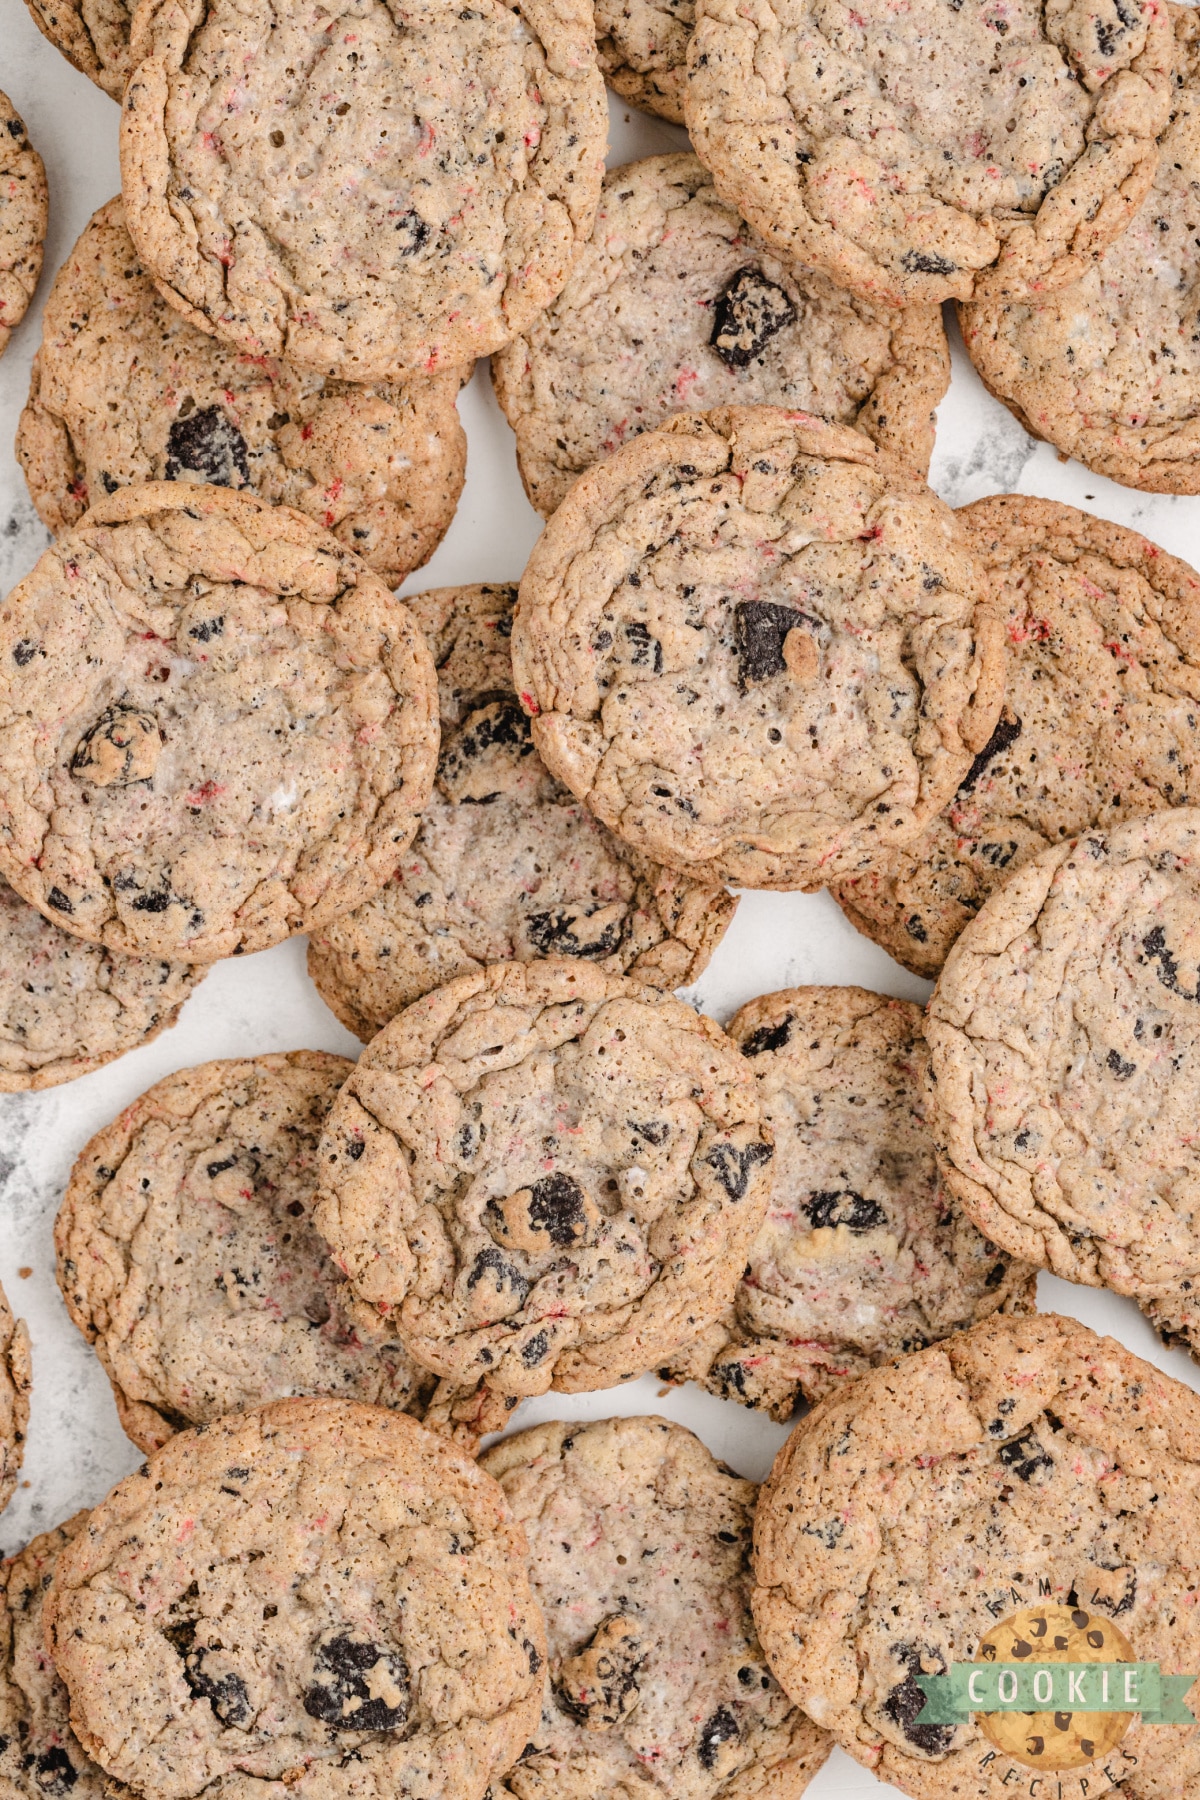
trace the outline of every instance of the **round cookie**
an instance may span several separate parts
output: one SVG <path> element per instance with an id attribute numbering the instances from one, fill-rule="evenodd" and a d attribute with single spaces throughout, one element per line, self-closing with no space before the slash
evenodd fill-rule
<path id="1" fill-rule="evenodd" d="M 1163 1334 L 1200 1351 L 1200 1316 L 1196 1301 L 1200 1248 L 1193 1196 L 1200 1179 L 1192 1096 L 1200 1055 L 1200 809 L 1179 807 L 1088 834 L 1040 853 L 989 899 L 955 944 L 934 992 L 926 1023 L 934 1076 L 932 1120 L 945 1182 L 982 1231 L 1009 1252 L 1071 1280 L 1131 1295 Z"/>
<path id="2" fill-rule="evenodd" d="M 518 463 L 531 503 L 547 517 L 561 503 L 573 479 L 625 442 L 680 410 L 701 411 L 724 405 L 777 405 L 860 428 L 915 476 L 927 477 L 934 432 L 934 411 L 950 380 L 949 355 L 939 309 L 919 306 L 900 313 L 845 294 L 820 273 L 787 265 L 720 200 L 702 163 L 690 155 L 669 155 L 634 163 L 607 174 L 594 230 L 557 301 L 491 362 L 496 393 L 517 437 Z"/>
<path id="3" fill-rule="evenodd" d="M 1146 492 L 1200 494 L 1200 353 L 1195 336 L 1200 268 L 1196 193 L 1200 180 L 1200 29 L 1191 8 L 1171 8 L 1180 42 L 1181 79 L 1153 184 L 1129 227 L 1075 283 L 1065 289 L 1014 298 L 990 298 L 959 310 L 964 343 L 986 386 L 1030 432 L 1100 474 Z"/>
<path id="4" fill-rule="evenodd" d="M 122 185 L 128 230 L 144 263 L 171 304 L 242 351 L 362 383 L 456 368 L 509 342 L 555 296 L 592 224 L 606 148 L 607 117 L 588 0 L 483 0 L 465 9 L 452 0 L 427 0 L 395 11 L 381 0 L 352 0 L 334 21 L 324 10 L 278 9 L 268 0 L 203 0 L 185 16 L 170 0 L 149 0 L 137 12 L 121 132 Z"/>
<path id="5" fill-rule="evenodd" d="M 1002 717 L 945 810 L 913 844 L 882 854 L 870 867 L 833 886 L 834 895 L 855 926 L 915 973 L 935 979 L 955 940 L 991 893 L 1041 850 L 1091 826 L 1108 827 L 1128 817 L 1200 800 L 1194 719 L 1200 692 L 1200 574 L 1136 533 L 1054 501 L 1011 495 L 980 500 L 959 513 L 1007 609 L 1008 672 Z"/>
<path id="6" fill-rule="evenodd" d="M 625 842 L 694 877 L 768 888 L 814 887 L 867 865 L 883 848 L 915 837 L 948 799 L 995 727 L 1004 683 L 1003 642 L 984 574 L 953 515 L 924 485 L 903 474 L 856 431 L 762 406 L 673 417 L 582 477 L 547 525 L 526 566 L 512 640 L 515 682 L 546 765 Z"/>
<path id="7" fill-rule="evenodd" d="M 44 1613 L 47 1642 L 70 1695 L 72 1727 L 86 1750 L 110 1774 L 150 1800 L 286 1792 L 290 1800 L 351 1800 L 351 1796 L 421 1794 L 433 1800 L 477 1800 L 527 1743 L 539 1715 L 546 1637 L 525 1569 L 525 1540 L 496 1483 L 470 1460 L 399 1412 L 327 1399 L 284 1400 L 179 1434 L 91 1512 L 84 1532 L 61 1551 Z"/>
<path id="8" fill-rule="evenodd" d="M 424 638 L 408 611 L 360 561 L 303 515 L 218 487 L 153 482 L 108 495 L 56 542 L 6 600 L 0 623 L 0 872 L 52 921 L 110 949 L 201 962 L 266 946 L 356 906 L 386 880 L 431 791 L 437 747 L 435 674 Z"/>
<path id="9" fill-rule="evenodd" d="M 107 1778 L 83 1750 L 70 1727 L 68 1695 L 46 1650 L 42 1621 L 43 1602 L 61 1551 L 84 1531 L 89 1514 L 82 1510 L 60 1526 L 41 1534 L 0 1567 L 0 1788 L 5 1800 L 87 1800 L 106 1800 Z"/>
<path id="10" fill-rule="evenodd" d="M 453 981 L 405 1009 L 369 1045 L 332 1108 L 319 1151 L 322 1182 L 314 1218 L 370 1314 L 384 1317 L 420 1362 L 461 1387 L 485 1378 L 493 1391 L 510 1395 L 603 1388 L 654 1366 L 707 1326 L 727 1302 L 765 1209 L 770 1142 L 761 1126 L 752 1076 L 720 1028 L 676 999 L 585 964 L 558 960 L 498 965 Z"/>
<path id="11" fill-rule="evenodd" d="M 816 1401 L 842 1380 L 901 1352 L 921 1348 L 998 1311 L 1035 1311 L 1035 1271 L 995 1249 L 951 1203 L 938 1178 L 924 1095 L 929 1060 L 918 1006 L 851 986 L 798 988 L 761 997 L 744 1006 L 725 1028 L 755 1072 L 764 1119 L 774 1136 L 768 1209 L 727 1314 L 660 1372 L 668 1377 L 693 1379 L 718 1396 L 757 1406 L 786 1422 L 801 1399 Z"/>
<path id="12" fill-rule="evenodd" d="M 892 305 L 1021 293 L 1074 280 L 1124 230 L 1149 189 L 1158 159 L 1156 140 L 1167 121 L 1174 56 L 1171 27 L 1163 0 L 1069 0 L 1048 10 L 1037 0 L 949 7 L 940 0 L 912 0 L 899 12 L 889 0 L 869 0 L 852 8 L 819 0 L 784 0 L 764 12 L 737 6 L 733 0 L 698 0 L 684 101 L 688 130 L 720 193 L 789 260 L 822 268 L 842 286 Z"/>
<path id="13" fill-rule="evenodd" d="M 595 9 L 596 48 L 600 69 L 607 83 L 628 103 L 682 126 L 687 46 L 695 20 L 695 0 L 598 0 Z"/>
<path id="14" fill-rule="evenodd" d="M 1196 1727 L 1135 1722 L 1116 1750 L 1075 1768 L 1037 1767 L 1038 1739 L 1026 1738 L 1021 1761 L 990 1743 L 978 1718 L 956 1725 L 920 1721 L 924 1695 L 915 1678 L 971 1663 L 998 1626 L 1028 1608 L 1073 1614 L 1072 1627 L 1112 1641 L 1114 1623 L 1138 1657 L 1175 1673 L 1200 1669 L 1200 1623 L 1196 1619 L 1194 1545 L 1200 1524 L 1200 1401 L 1189 1389 L 1071 1319 L 1045 1316 L 995 1319 L 865 1375 L 827 1399 L 794 1429 L 761 1493 L 754 1529 L 754 1616 L 771 1668 L 786 1690 L 857 1761 L 917 1800 L 1011 1800 L 1012 1795 L 1088 1800 L 1116 1791 L 1129 1800 L 1192 1793 L 1200 1759 Z"/>
<path id="15" fill-rule="evenodd" d="M 26 0 L 27 8 L 42 34 L 79 70 L 120 104 L 130 69 L 130 34 L 134 4 L 127 0 L 70 0 Z"/>
<path id="16" fill-rule="evenodd" d="M 0 878 L 0 1093 L 44 1089 L 85 1075 L 153 1038 L 174 1024 L 183 1005 L 206 970 L 160 959 L 120 955 L 61 931 Z"/>
<path id="17" fill-rule="evenodd" d="M 516 589 L 507 586 L 434 589 L 407 601 L 426 633 L 438 666 L 442 751 L 435 795 L 392 878 L 368 902 L 310 937 L 307 968 L 323 997 L 345 1026 L 367 1041 L 403 1008 L 437 985 L 493 962 L 570 955 L 668 990 L 698 979 L 732 918 L 737 902 L 726 890 L 692 883 L 650 863 L 616 839 L 547 772 L 533 748 L 529 725 L 513 690 L 509 638 Z"/>
<path id="18" fill-rule="evenodd" d="M 4 353 L 33 296 L 41 272 L 48 217 L 48 192 L 43 161 L 30 143 L 22 121 L 7 96 L 0 91 L 0 357 Z"/>
<path id="19" fill-rule="evenodd" d="M 548 1628 L 548 1677 L 541 1722 L 521 1760 L 494 1794 L 522 1800 L 724 1800 L 797 1800 L 829 1753 L 830 1740 L 788 1701 L 767 1669 L 750 1614 L 750 1542 L 756 1487 L 720 1465 L 692 1432 L 653 1415 L 587 1423 L 551 1422 L 514 1435 L 487 1452 L 481 1465 L 498 1480 L 529 1542 L 531 1583 Z"/>
<path id="20" fill-rule="evenodd" d="M 29 1336 L 24 1320 L 14 1320 L 5 1292 L 0 1287 L 0 1510 L 7 1506 L 15 1490 L 23 1458 L 29 1418 L 32 1375 Z"/>
<path id="21" fill-rule="evenodd" d="M 317 1146 L 326 1116 L 354 1064 L 339 1056 L 303 1051 L 204 1064 L 166 1077 L 88 1142 L 77 1160 L 55 1226 L 59 1284 L 74 1322 L 95 1349 L 108 1375 L 125 1432 L 146 1452 L 157 1448 L 177 1430 L 274 1399 L 305 1393 L 367 1401 L 419 1414 L 435 1383 L 395 1344 L 367 1338 L 346 1318 L 344 1285 L 311 1221 Z"/>
<path id="22" fill-rule="evenodd" d="M 302 373 L 272 357 L 251 360 L 189 322 L 162 298 L 137 260 L 118 197 L 95 213 L 57 276 L 44 310 L 42 342 L 17 434 L 17 453 L 41 519 L 54 534 L 76 524 L 90 501 L 132 483 L 167 479 L 251 489 L 264 500 L 296 507 L 354 551 L 393 588 L 432 554 L 453 517 L 465 475 L 466 440 L 457 416 L 458 370 L 369 389 Z"/>

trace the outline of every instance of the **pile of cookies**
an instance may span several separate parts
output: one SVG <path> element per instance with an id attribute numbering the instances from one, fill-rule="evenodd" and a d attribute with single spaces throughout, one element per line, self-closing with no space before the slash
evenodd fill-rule
<path id="1" fill-rule="evenodd" d="M 39 1089 L 83 1075 L 169 1027 L 210 965 L 307 933 L 312 981 L 364 1049 L 358 1061 L 306 1050 L 202 1064 L 160 1080 L 83 1148 L 56 1219 L 58 1283 L 146 1463 L 95 1508 L 36 1538 L 0 1575 L 0 1792 L 17 1796 L 351 1800 L 795 1800 L 835 1745 L 921 1800 L 1200 1795 L 1200 1731 L 1133 1712 L 1100 1739 L 1083 1714 L 1039 1713 L 1008 1738 L 930 1716 L 919 1679 L 999 1652 L 1028 1613 L 1063 1655 L 1199 1671 L 1200 1399 L 1078 1323 L 1035 1311 L 1038 1269 L 1132 1297 L 1164 1339 L 1200 1353 L 1200 574 L 1134 533 L 1059 504 L 1003 495 L 953 512 L 926 485 L 949 359 L 940 303 L 954 298 L 977 368 L 1031 430 L 1134 486 L 1199 493 L 1200 31 L 1160 0 L 642 5 L 642 0 L 396 4 L 28 0 L 43 33 L 121 104 L 122 193 L 97 212 L 52 283 L 16 451 L 53 543 L 0 609 L 0 1089 Z M 736 911 L 735 887 L 832 890 L 851 921 L 935 987 L 928 1010 L 852 987 L 803 987 L 757 997 L 722 1028 L 674 994 L 702 973 Z M 520 582 L 394 594 L 446 533 L 465 478 L 458 391 L 485 355 L 543 531 Z M 681 1427 L 648 1415 L 503 1433 L 525 1396 L 601 1391 L 651 1370 L 796 1425 L 760 1493 Z M 43 165 L 0 96 L 0 352 L 37 287 L 48 206 Z M 624 97 L 688 127 L 695 149 L 604 172 L 606 77 Z M 29 1416 L 30 1342 L 0 1294 L 0 1504 L 14 1491 Z"/>

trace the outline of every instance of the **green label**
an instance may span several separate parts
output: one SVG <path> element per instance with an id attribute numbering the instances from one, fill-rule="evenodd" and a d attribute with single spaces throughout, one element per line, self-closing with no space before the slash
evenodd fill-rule
<path id="1" fill-rule="evenodd" d="M 1191 1675 L 1164 1675 L 1157 1662 L 1107 1663 L 997 1662 L 953 1665 L 946 1674 L 914 1676 L 926 1699 L 916 1723 L 968 1723 L 972 1713 L 1018 1712 L 1137 1713 L 1148 1723 L 1191 1723 L 1196 1721 L 1182 1700 L 1198 1677 Z"/>

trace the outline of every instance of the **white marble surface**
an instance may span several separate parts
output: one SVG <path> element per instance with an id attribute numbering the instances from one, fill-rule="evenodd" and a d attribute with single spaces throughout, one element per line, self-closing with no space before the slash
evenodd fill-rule
<path id="1" fill-rule="evenodd" d="M 0 1551 L 9 1551 L 80 1506 L 94 1504 L 139 1458 L 123 1435 L 100 1367 L 71 1327 L 54 1282 L 52 1225 L 72 1160 L 90 1136 L 151 1083 L 173 1070 L 215 1057 L 312 1046 L 354 1055 L 358 1047 L 320 1001 L 305 972 L 302 939 L 216 967 L 186 1006 L 178 1026 L 154 1043 L 85 1079 L 39 1096 L 0 1097 L 0 1277 L 15 1309 L 29 1321 L 35 1359 L 32 1419 L 22 1486 L 0 1521 Z M 42 40 L 20 0 L 0 0 L 0 86 L 13 99 L 46 163 L 52 201 L 45 276 L 34 306 L 0 365 L 0 593 L 29 570 L 48 540 L 29 501 L 11 445 L 39 332 L 40 305 L 52 276 L 89 217 L 119 186 L 116 107 Z M 1008 490 L 1069 501 L 1138 530 L 1200 565 L 1200 500 L 1141 495 L 1088 472 L 1035 441 L 981 388 L 954 335 L 954 380 L 941 410 L 931 482 L 952 505 Z M 850 982 L 920 1000 L 929 990 L 852 930 L 827 895 L 746 895 L 733 927 L 690 999 L 721 1020 L 755 994 L 801 982 Z M 540 527 L 520 488 L 510 436 L 481 368 L 460 401 L 470 447 L 466 491 L 450 532 L 434 559 L 406 586 L 517 578 Z M 577 1398 L 554 1395 L 521 1406 L 515 1427 L 547 1417 L 593 1417 L 658 1409 L 687 1424 L 741 1473 L 761 1479 L 785 1432 L 762 1418 L 686 1387 L 662 1395 L 653 1377 L 621 1389 Z M 1132 1303 L 1042 1277 L 1039 1303 L 1079 1317 L 1198 1389 L 1200 1371 L 1184 1354 L 1163 1350 Z M 611 163 L 686 146 L 684 132 L 629 110 L 612 100 Z M 813 1800 L 881 1794 L 880 1784 L 838 1752 L 808 1790 Z"/>

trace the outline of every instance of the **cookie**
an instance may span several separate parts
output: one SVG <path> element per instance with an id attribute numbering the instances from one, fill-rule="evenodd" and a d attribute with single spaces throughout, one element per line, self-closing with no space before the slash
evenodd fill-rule
<path id="1" fill-rule="evenodd" d="M 914 0 L 900 13 L 886 0 L 831 11 L 817 0 L 787 0 L 766 12 L 750 11 L 729 0 L 698 0 L 684 101 L 688 130 L 720 193 L 787 258 L 823 269 L 842 286 L 891 305 L 1019 294 L 1072 281 L 1126 228 L 1150 188 L 1158 159 L 1156 140 L 1167 122 L 1174 57 L 1171 28 L 1163 0 L 1068 0 L 1048 11 L 1038 0 L 948 8 L 941 0 Z"/>
<path id="2" fill-rule="evenodd" d="M 91 501 L 132 483 L 169 480 L 251 489 L 262 499 L 295 507 L 326 528 L 394 588 L 432 554 L 452 519 L 465 476 L 466 442 L 455 407 L 460 371 L 367 388 L 305 374 L 270 356 L 251 360 L 190 323 L 162 298 L 136 258 L 118 197 L 96 212 L 56 278 L 43 314 L 43 336 L 17 438 L 17 453 L 41 519 L 54 534 L 75 525 Z"/>
<path id="3" fill-rule="evenodd" d="M 206 972 L 204 968 L 152 958 L 121 955 L 60 930 L 0 879 L 0 1093 L 45 1089 L 80 1077 L 147 1042 L 176 1023 L 182 1005 Z"/>
<path id="4" fill-rule="evenodd" d="M 991 1714 L 1025 1728 L 1017 1758 L 996 1747 L 976 1714 L 968 1724 L 926 1723 L 919 1716 L 926 1698 L 916 1679 L 981 1659 L 981 1646 L 1014 1615 L 1028 1617 L 1032 1639 L 1047 1636 L 1047 1613 L 1103 1646 L 1123 1635 L 1135 1655 L 1174 1673 L 1200 1669 L 1200 1628 L 1194 1606 L 1194 1544 L 1200 1524 L 1200 1401 L 1189 1389 L 1071 1319 L 1046 1316 L 996 1319 L 867 1374 L 830 1397 L 796 1427 L 763 1487 L 755 1523 L 753 1613 L 770 1666 L 789 1695 L 857 1761 L 917 1800 L 1093 1799 L 1115 1790 L 1130 1800 L 1190 1792 L 1200 1761 L 1195 1726 L 1152 1724 L 1109 1713 L 1132 1727 L 1116 1750 L 1080 1767 L 1039 1766 L 1038 1715 Z"/>
<path id="5" fill-rule="evenodd" d="M 438 662 L 442 749 L 435 795 L 392 878 L 370 901 L 311 936 L 307 967 L 323 998 L 346 1027 L 367 1041 L 403 1008 L 437 985 L 493 962 L 569 955 L 669 990 L 698 979 L 737 908 L 727 890 L 696 884 L 654 865 L 621 843 L 548 773 L 533 747 L 529 725 L 513 691 L 509 642 L 515 587 L 478 586 L 434 590 L 407 600 L 425 631 Z"/>
<path id="6" fill-rule="evenodd" d="M 555 511 L 577 475 L 674 412 L 708 410 L 721 405 L 777 405 L 859 427 L 921 480 L 927 476 L 934 432 L 934 410 L 949 385 L 950 363 L 940 311 L 924 305 L 899 313 L 843 293 L 823 273 L 787 265 L 718 198 L 710 178 L 695 156 L 670 154 L 631 164 L 606 175 L 594 231 L 557 301 L 491 362 L 496 393 L 517 437 L 518 463 L 530 502 L 546 516 Z"/>
<path id="7" fill-rule="evenodd" d="M 1200 801 L 1200 772 L 1193 719 L 1200 694 L 1200 574 L 1136 533 L 1054 501 L 1014 495 L 982 499 L 959 513 L 1007 611 L 1008 670 L 1004 708 L 993 735 L 974 761 L 949 805 L 914 844 L 882 854 L 871 867 L 833 886 L 835 897 L 856 927 L 914 973 L 935 979 L 955 940 L 990 895 L 1038 852 L 1080 831 L 1171 806 Z"/>
<path id="8" fill-rule="evenodd" d="M 0 1567 L 0 1793 L 11 1800 L 106 1800 L 106 1777 L 82 1749 L 70 1727 L 68 1695 L 46 1650 L 42 1621 L 43 1600 L 62 1549 L 82 1533 L 89 1515 L 83 1510 L 60 1526 L 41 1534 Z"/>
<path id="9" fill-rule="evenodd" d="M 0 1287 L 0 1510 L 7 1506 L 14 1493 L 23 1458 L 30 1411 L 29 1396 L 32 1384 L 32 1375 L 29 1336 L 24 1321 L 14 1318 L 4 1291 Z"/>
<path id="10" fill-rule="evenodd" d="M 1200 981 L 1200 809 L 1178 807 L 1044 850 L 989 899 L 952 949 L 931 1001 L 926 1027 L 935 1079 L 932 1119 L 944 1180 L 979 1228 L 1005 1250 L 1068 1279 L 1132 1296 L 1164 1335 L 1200 1350 L 1200 1321 L 1194 1292 L 1200 1272 L 1200 1244 L 1191 1197 L 1200 1175 L 1192 1095 L 1200 1054 L 1196 1003 Z"/>
<path id="11" fill-rule="evenodd" d="M 752 1076 L 720 1028 L 674 998 L 574 960 L 492 965 L 441 987 L 402 1012 L 371 1042 L 334 1104 L 320 1145 L 316 1222 L 362 1303 L 393 1328 L 420 1362 L 461 1387 L 485 1377 L 494 1391 L 510 1395 L 603 1388 L 654 1366 L 707 1326 L 727 1302 L 765 1209 L 770 1142 L 761 1125 Z"/>
<path id="12" fill-rule="evenodd" d="M 1102 475 L 1149 492 L 1200 494 L 1200 354 L 1196 346 L 1195 296 L 1200 274 L 1195 195 L 1200 179 L 1200 31 L 1191 9 L 1171 8 L 1180 42 L 1181 77 L 1154 182 L 1127 229 L 1069 288 L 1013 298 L 988 298 L 959 311 L 967 353 L 990 391 L 1010 409 L 1028 431 Z"/>
<path id="13" fill-rule="evenodd" d="M 200 962 L 267 946 L 357 905 L 384 882 L 414 831 L 433 782 L 437 743 L 435 674 L 423 636 L 406 608 L 365 565 L 303 515 L 218 487 L 155 482 L 105 496 L 10 593 L 0 616 L 0 872 L 53 922 L 111 950 Z"/>
<path id="14" fill-rule="evenodd" d="M 70 1695 L 72 1727 L 88 1755 L 149 1800 L 277 1792 L 299 1800 L 422 1794 L 438 1800 L 477 1800 L 527 1743 L 539 1715 L 546 1638 L 525 1570 L 525 1540 L 496 1483 L 467 1458 L 399 1412 L 327 1399 L 284 1400 L 177 1435 L 92 1512 L 82 1533 L 62 1549 L 44 1611 L 47 1642 Z"/>
<path id="15" fill-rule="evenodd" d="M 4 353 L 33 296 L 41 272 L 48 217 L 48 191 L 42 159 L 30 143 L 22 121 L 7 96 L 0 91 L 0 356 Z"/>
<path id="16" fill-rule="evenodd" d="M 28 10 L 42 34 L 79 70 L 117 102 L 121 102 L 130 67 L 130 37 L 133 7 L 129 0 L 102 0 L 99 5 L 83 0 L 26 0 Z"/>
<path id="17" fill-rule="evenodd" d="M 764 1120 L 775 1137 L 768 1208 L 727 1315 L 660 1372 L 667 1377 L 694 1379 L 718 1396 L 764 1408 L 779 1420 L 788 1420 L 800 1399 L 815 1401 L 840 1382 L 900 1352 L 921 1348 L 1000 1310 L 1035 1310 L 1035 1271 L 998 1250 L 953 1206 L 939 1180 L 924 1095 L 929 1060 L 918 1006 L 851 986 L 798 988 L 761 997 L 742 1007 L 725 1029 L 755 1070 Z"/>
<path id="18" fill-rule="evenodd" d="M 677 124 L 683 124 L 683 90 L 685 85 L 687 46 L 695 20 L 695 0 L 598 0 L 595 9 L 596 48 L 600 69 L 607 83 L 628 103 Z"/>
<path id="19" fill-rule="evenodd" d="M 606 147 L 607 117 L 588 0 L 484 0 L 466 9 L 448 0 L 424 0 L 395 14 L 372 0 L 350 0 L 333 21 L 325 10 L 292 8 L 282 17 L 269 0 L 204 0 L 184 17 L 170 0 L 149 0 L 137 13 L 120 137 L 126 223 L 142 260 L 171 304 L 236 348 L 344 379 L 370 383 L 454 368 L 501 347 L 554 298 L 592 224 Z"/>
<path id="20" fill-rule="evenodd" d="M 722 1466 L 690 1431 L 652 1415 L 579 1423 L 551 1422 L 517 1434 L 486 1452 L 482 1466 L 496 1477 L 529 1541 L 531 1582 L 547 1624 L 549 1659 L 541 1723 L 516 1767 L 495 1794 L 522 1800 L 659 1800 L 745 1800 L 767 1793 L 779 1800 L 797 1800 L 828 1754 L 831 1740 L 790 1704 L 766 1667 L 750 1613 L 750 1542 L 756 1487 Z"/>
<path id="21" fill-rule="evenodd" d="M 639 850 L 694 877 L 768 888 L 812 887 L 865 866 L 885 848 L 914 838 L 949 798 L 994 729 L 1003 689 L 1003 642 L 984 574 L 953 515 L 925 486 L 902 473 L 857 431 L 762 406 L 673 417 L 582 477 L 547 525 L 527 565 L 512 637 L 515 680 L 544 763 L 612 830 Z"/>
<path id="22" fill-rule="evenodd" d="M 157 1448 L 178 1429 L 287 1395 L 327 1394 L 420 1412 L 435 1383 L 395 1344 L 365 1338 L 345 1316 L 344 1285 L 311 1222 L 319 1131 L 353 1064 L 338 1056 L 304 1051 L 206 1064 L 169 1075 L 88 1142 L 75 1164 L 55 1228 L 59 1282 L 72 1318 L 99 1356 L 111 1382 L 124 1430 L 146 1452 Z"/>

